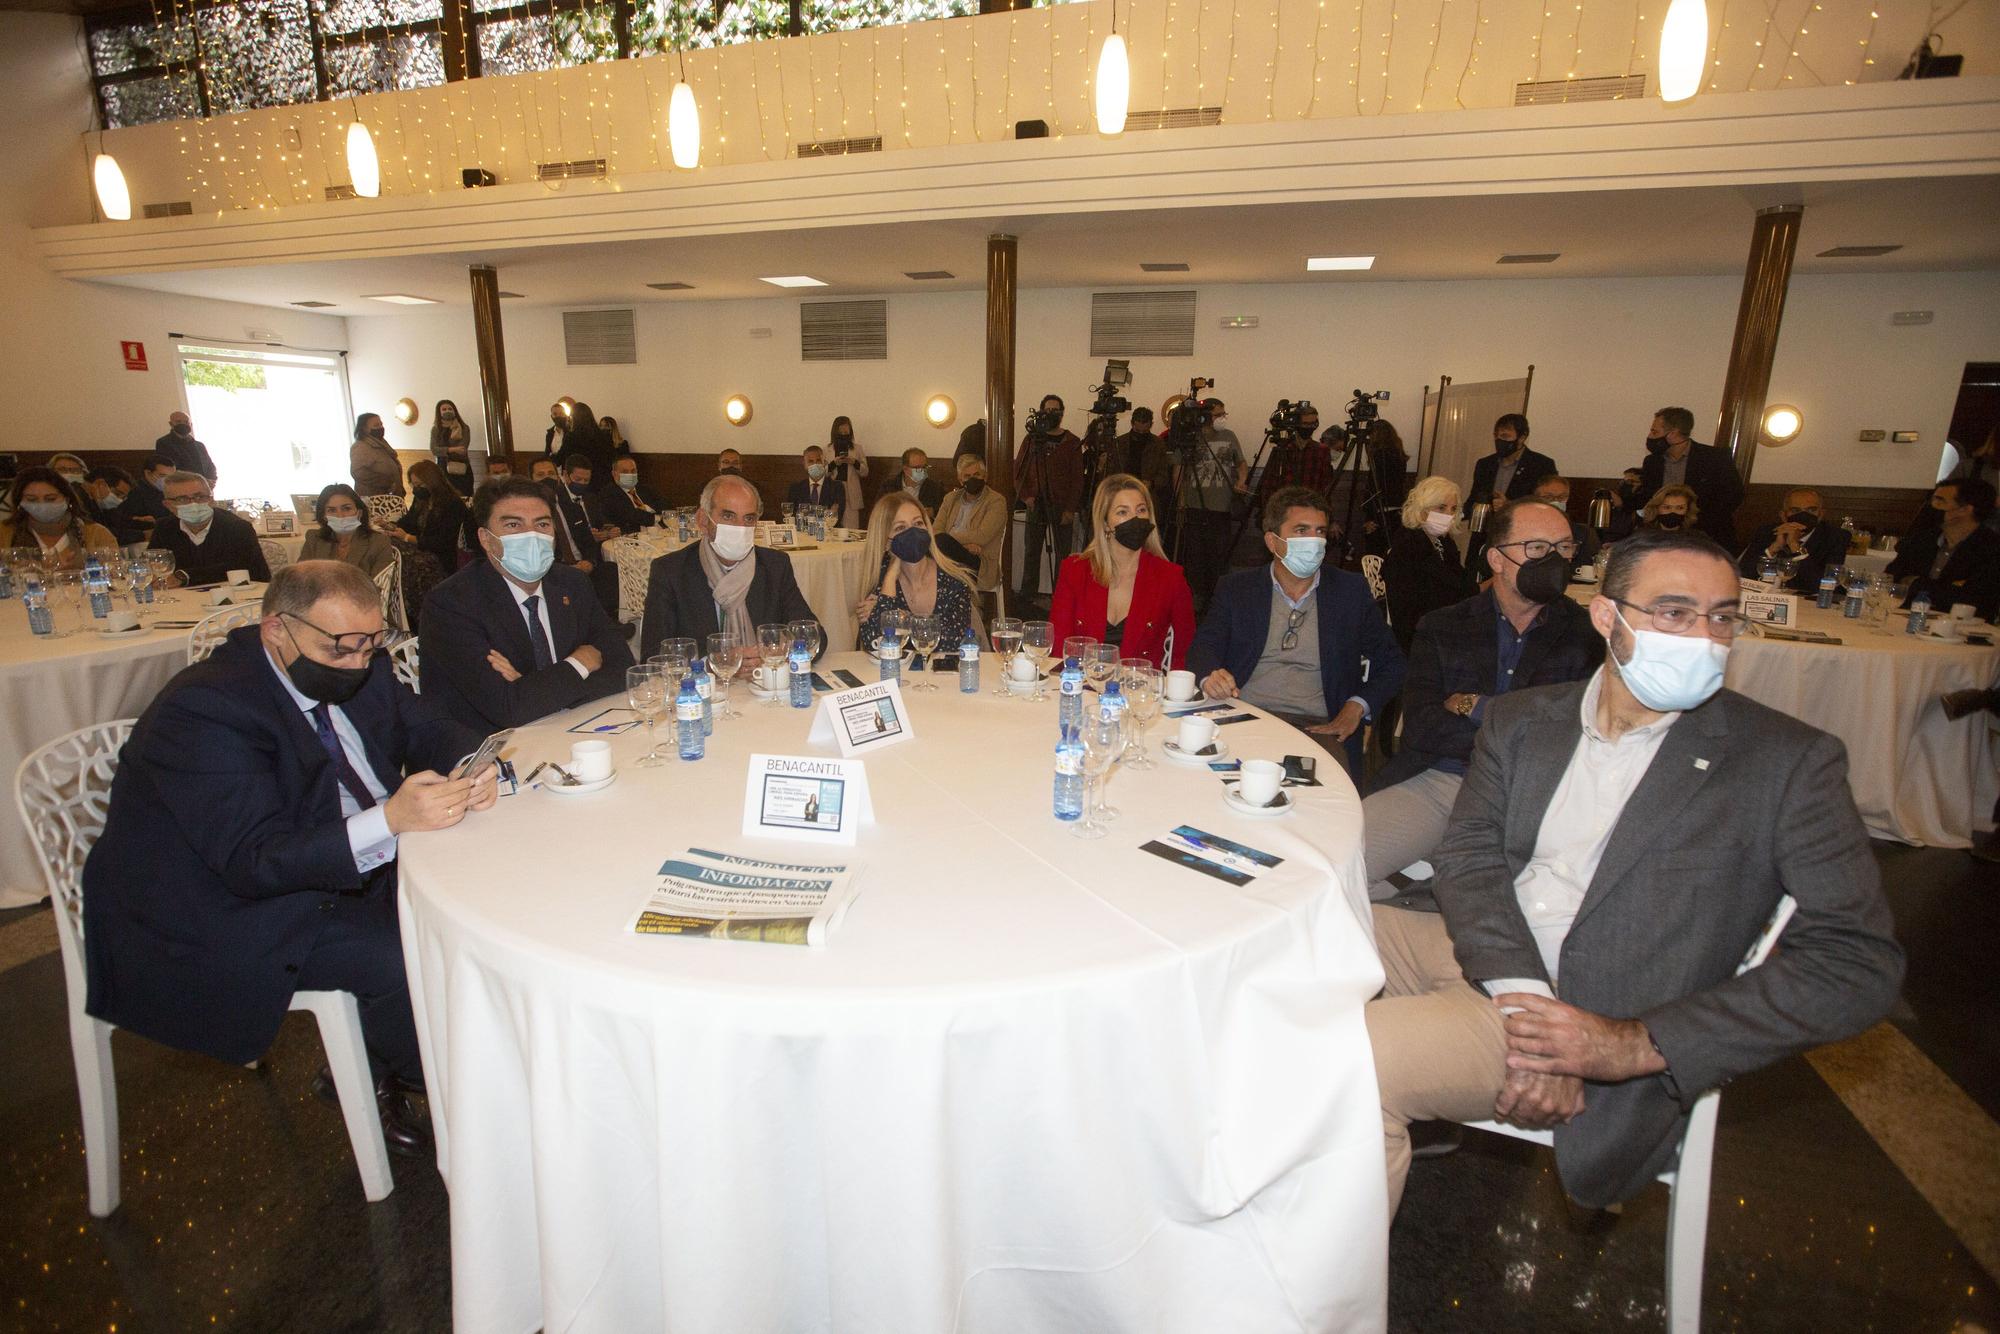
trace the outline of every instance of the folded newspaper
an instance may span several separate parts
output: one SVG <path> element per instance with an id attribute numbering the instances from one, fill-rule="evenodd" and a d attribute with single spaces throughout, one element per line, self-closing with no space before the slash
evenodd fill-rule
<path id="1" fill-rule="evenodd" d="M 640 935 L 678 935 L 821 946 L 843 916 L 856 891 L 854 868 L 844 865 L 775 862 L 707 849 L 691 848 L 670 856 L 660 867 L 659 877 L 628 928 Z"/>

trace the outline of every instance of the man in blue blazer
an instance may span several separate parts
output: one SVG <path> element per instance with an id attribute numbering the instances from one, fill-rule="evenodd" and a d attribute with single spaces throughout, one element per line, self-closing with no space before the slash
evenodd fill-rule
<path id="1" fill-rule="evenodd" d="M 842 526 L 844 518 L 844 484 L 829 479 L 825 448 L 813 444 L 802 453 L 806 478 L 789 485 L 786 500 L 794 505 L 815 505 L 831 509 L 828 527 Z"/>
<path id="2" fill-rule="evenodd" d="M 426 1136 L 400 1094 L 422 1089 L 422 1072 L 403 963 L 395 903 L 395 860 L 399 835 L 448 827 L 495 802 L 494 770 L 458 780 L 443 776 L 481 740 L 397 683 L 380 645 L 384 630 L 377 589 L 357 567 L 334 561 L 304 561 L 277 571 L 264 598 L 262 622 L 235 630 L 210 658 L 177 674 L 142 715 L 120 757 L 104 829 L 83 869 L 88 1013 L 153 1040 L 241 1065 L 265 1054 L 297 990 L 345 990 L 356 995 L 390 1148 L 420 1153 Z"/>
<path id="3" fill-rule="evenodd" d="M 1320 493 L 1304 487 L 1285 487 L 1272 494 L 1263 511 L 1264 542 L 1273 559 L 1271 566 L 1234 572 L 1220 580 L 1187 659 L 1209 699 L 1240 698 L 1307 730 L 1331 750 L 1335 743 L 1344 746 L 1350 773 L 1360 784 L 1362 726 L 1399 693 L 1405 660 L 1360 575 L 1323 567 L 1329 520 L 1328 503 Z"/>
<path id="4" fill-rule="evenodd" d="M 556 513 L 544 488 L 531 481 L 508 479 L 483 485 L 473 496 L 472 517 L 483 556 L 437 586 L 425 601 L 419 639 L 424 697 L 439 704 L 453 718 L 484 733 L 515 726 L 624 690 L 626 670 L 634 661 L 622 631 L 604 610 L 587 576 L 573 567 L 555 564 Z"/>
<path id="5" fill-rule="evenodd" d="M 757 659 L 757 625 L 817 619 L 799 588 L 787 553 L 754 547 L 755 527 L 762 499 L 755 486 L 738 474 L 722 473 L 703 488 L 696 517 L 698 541 L 654 560 L 650 568 L 641 634 L 641 656 L 651 657 L 666 638 L 689 638 L 705 653 L 707 636 L 724 631 L 737 633 L 747 667 Z M 821 635 L 820 653 L 827 651 L 826 637 Z"/>

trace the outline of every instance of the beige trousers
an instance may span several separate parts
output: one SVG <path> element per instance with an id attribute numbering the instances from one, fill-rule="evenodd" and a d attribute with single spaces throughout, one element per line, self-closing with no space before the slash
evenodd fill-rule
<path id="1" fill-rule="evenodd" d="M 1376 905 L 1372 911 L 1377 946 L 1385 974 L 1384 991 L 1364 1008 L 1380 1089 L 1391 1217 L 1399 1206 L 1411 1159 L 1409 1123 L 1415 1120 L 1473 1121 L 1491 1119 L 1505 1079 L 1505 1037 L 1501 1013 L 1482 992 L 1464 980 L 1441 915 Z"/>

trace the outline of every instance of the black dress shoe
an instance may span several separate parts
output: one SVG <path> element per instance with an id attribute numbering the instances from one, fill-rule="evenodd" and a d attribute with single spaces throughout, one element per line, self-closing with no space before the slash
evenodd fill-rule
<path id="1" fill-rule="evenodd" d="M 314 1096 L 329 1103 L 338 1104 L 338 1092 L 329 1068 L 323 1064 L 314 1075 L 311 1086 Z M 428 1093 L 423 1084 L 413 1084 L 393 1074 L 384 1074 L 377 1082 L 378 1094 L 385 1088 L 423 1098 Z"/>
<path id="2" fill-rule="evenodd" d="M 390 1153 L 408 1157 L 424 1157 L 432 1152 L 433 1143 L 427 1117 L 417 1110 L 412 1099 L 402 1092 L 383 1088 L 377 1095 L 377 1103 L 385 1145 Z"/>

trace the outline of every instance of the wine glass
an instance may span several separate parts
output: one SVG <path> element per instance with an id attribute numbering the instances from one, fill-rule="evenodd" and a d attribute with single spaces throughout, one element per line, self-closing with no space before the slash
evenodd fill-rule
<path id="1" fill-rule="evenodd" d="M 1097 790 L 1106 772 L 1125 744 L 1126 730 L 1123 714 L 1086 710 L 1079 730 L 1084 749 L 1083 763 L 1085 782 L 1083 819 L 1071 827 L 1072 836 L 1088 839 L 1103 838 L 1108 831 L 1098 817 Z"/>
<path id="2" fill-rule="evenodd" d="M 1120 660 L 1121 686 L 1127 701 L 1129 742 L 1124 763 L 1135 769 L 1146 770 L 1156 767 L 1146 749 L 1143 737 L 1159 713 L 1165 675 L 1147 658 L 1126 658 Z"/>
<path id="3" fill-rule="evenodd" d="M 787 702 L 779 691 L 770 684 L 778 668 L 785 664 L 792 639 L 786 623 L 764 623 L 757 626 L 759 655 L 765 674 L 766 708 L 783 707 Z"/>
<path id="4" fill-rule="evenodd" d="M 892 641 L 899 646 L 906 644 L 909 639 L 912 618 L 906 610 L 891 609 L 881 612 L 877 619 L 879 630 L 878 638 L 872 646 L 878 653 L 882 647 Z"/>
<path id="5" fill-rule="evenodd" d="M 161 548 L 150 548 L 144 553 L 144 557 L 154 572 L 156 586 L 160 588 L 172 588 L 176 564 L 173 551 Z"/>
<path id="6" fill-rule="evenodd" d="M 1100 642 L 1095 637 L 1084 635 L 1073 635 L 1063 639 L 1060 659 L 1065 665 L 1070 658 L 1075 658 L 1081 667 L 1087 671 L 1092 660 L 1094 650 Z"/>
<path id="7" fill-rule="evenodd" d="M 995 617 L 991 623 L 989 633 L 992 649 L 999 667 L 997 688 L 991 693 L 1003 697 L 1010 695 L 1011 663 L 1021 644 L 1022 622 L 1019 618 Z"/>
<path id="8" fill-rule="evenodd" d="M 690 662 L 699 655 L 699 645 L 695 639 L 687 637 L 661 639 L 656 654 L 683 659 Z M 679 682 L 674 682 L 676 689 Z"/>
<path id="9" fill-rule="evenodd" d="M 935 692 L 939 687 L 929 679 L 929 657 L 938 647 L 941 629 L 936 615 L 912 617 L 910 624 L 910 641 L 917 654 L 912 666 L 926 678 L 913 684 L 913 690 L 920 692 Z"/>
<path id="10" fill-rule="evenodd" d="M 627 703 L 646 721 L 648 749 L 635 763 L 637 767 L 657 767 L 666 763 L 657 750 L 656 723 L 665 706 L 665 683 L 661 670 L 650 662 L 629 667 L 626 672 Z"/>
<path id="11" fill-rule="evenodd" d="M 88 627 L 90 619 L 84 605 L 82 588 L 83 574 L 80 568 L 58 569 L 48 586 L 52 590 L 60 588 L 63 600 L 74 614 L 76 625 L 73 630 L 61 630 L 61 618 L 57 617 L 57 637 L 64 637 Z"/>
<path id="12" fill-rule="evenodd" d="M 1087 677 L 1101 692 L 1107 683 L 1118 675 L 1121 651 L 1119 644 L 1097 643 L 1083 657 L 1082 665 Z"/>
<path id="13" fill-rule="evenodd" d="M 728 702 L 729 685 L 741 667 L 743 660 L 742 646 L 735 634 L 723 632 L 709 635 L 706 642 L 714 684 L 715 717 L 724 720 L 740 719 L 742 715 L 732 710 Z"/>
<path id="14" fill-rule="evenodd" d="M 789 642 L 804 640 L 809 658 L 817 660 L 823 640 L 822 628 L 816 619 L 808 618 L 791 622 L 786 627 L 790 638 Z"/>
<path id="15" fill-rule="evenodd" d="M 780 506 L 782 518 L 787 525 L 795 523 L 796 505 L 790 501 L 783 501 Z"/>
<path id="16" fill-rule="evenodd" d="M 1047 699 L 1043 681 L 1052 659 L 1054 649 L 1053 624 L 1047 621 L 1023 621 L 1021 646 L 1033 659 L 1038 669 L 1033 691 L 1029 698 L 1030 702 L 1039 702 Z"/>

